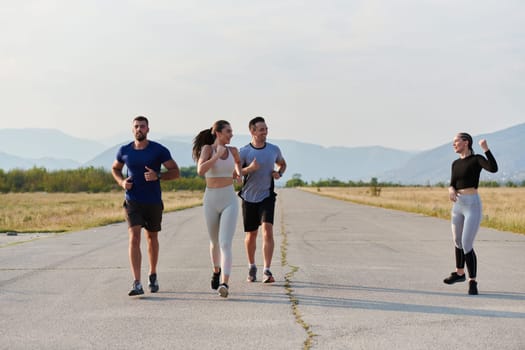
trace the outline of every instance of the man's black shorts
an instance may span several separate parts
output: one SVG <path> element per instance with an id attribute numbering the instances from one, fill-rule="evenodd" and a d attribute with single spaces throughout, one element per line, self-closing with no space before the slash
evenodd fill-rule
<path id="1" fill-rule="evenodd" d="M 123 205 L 126 214 L 126 218 L 129 227 L 135 226 L 139 226 L 143 227 L 150 232 L 157 232 L 161 231 L 162 214 L 164 207 L 162 202 L 157 204 L 147 204 L 130 201 L 126 200 Z"/>
<path id="2" fill-rule="evenodd" d="M 266 198 L 262 201 L 257 203 L 253 203 L 242 200 L 242 207 L 244 227 L 244 231 L 247 232 L 256 231 L 262 223 L 269 223 L 273 224 L 274 220 L 275 196 L 271 196 Z"/>

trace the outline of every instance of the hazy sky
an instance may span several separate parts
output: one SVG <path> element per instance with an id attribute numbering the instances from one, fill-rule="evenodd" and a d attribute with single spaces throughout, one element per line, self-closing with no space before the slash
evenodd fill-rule
<path id="1" fill-rule="evenodd" d="M 247 123 L 254 115 L 266 116 L 272 139 L 290 139 L 329 146 L 364 146 L 375 145 L 410 150 L 424 150 L 451 141 L 457 130 L 477 134 L 497 131 L 525 121 L 525 0 L 429 0 L 209 1 L 138 0 L 134 1 L 74 0 L 15 1 L 0 0 L 0 88 L 1 128 L 56 128 L 74 136 L 97 140 L 130 131 L 131 120 L 136 115 L 149 116 L 152 139 L 156 133 L 193 135 L 220 119 L 230 120 L 236 133 L 247 134 Z"/>

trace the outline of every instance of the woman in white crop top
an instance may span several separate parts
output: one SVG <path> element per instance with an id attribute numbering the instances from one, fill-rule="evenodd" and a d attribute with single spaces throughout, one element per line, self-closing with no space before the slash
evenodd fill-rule
<path id="1" fill-rule="evenodd" d="M 227 146 L 233 136 L 232 129 L 228 121 L 219 120 L 209 129 L 202 130 L 193 140 L 193 157 L 197 164 L 197 174 L 206 178 L 206 188 L 203 201 L 203 207 L 210 240 L 210 255 L 213 268 L 213 273 L 211 281 L 211 288 L 218 291 L 220 296 L 227 297 L 229 292 L 229 280 L 232 264 L 232 242 L 236 227 L 239 208 L 238 197 L 235 192 L 233 184 L 234 179 L 241 180 L 241 169 L 239 153 L 236 147 Z"/>

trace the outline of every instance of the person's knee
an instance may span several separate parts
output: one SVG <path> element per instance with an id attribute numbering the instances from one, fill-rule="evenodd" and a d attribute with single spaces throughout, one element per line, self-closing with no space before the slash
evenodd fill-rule
<path id="1" fill-rule="evenodd" d="M 252 232 L 247 232 L 245 236 L 245 243 L 249 245 L 250 246 L 254 246 L 256 245 L 257 237 L 257 231 L 250 231 Z"/>
<path id="2" fill-rule="evenodd" d="M 474 242 L 471 236 L 469 235 L 463 235 L 463 237 L 461 243 L 461 247 L 466 255 L 468 253 L 473 249 L 473 244 Z"/>
<path id="3" fill-rule="evenodd" d="M 473 245 L 471 244 L 463 244 L 463 248 L 462 248 L 465 255 L 471 252 L 472 250 L 473 252 Z"/>
<path id="4" fill-rule="evenodd" d="M 141 238 L 141 234 L 140 229 L 130 228 L 129 231 L 129 244 L 132 246 L 140 245 Z"/>
<path id="5" fill-rule="evenodd" d="M 220 243 L 220 247 L 221 251 L 226 252 L 231 252 L 232 250 L 232 243 L 230 242 L 225 241 Z"/>
<path id="6" fill-rule="evenodd" d="M 145 230 L 145 235 L 147 238 L 148 239 L 153 240 L 157 240 L 158 238 L 158 231 L 153 231 Z"/>
<path id="7" fill-rule="evenodd" d="M 273 238 L 273 224 L 269 223 L 264 223 L 263 222 L 262 227 L 263 236 L 267 238 Z"/>

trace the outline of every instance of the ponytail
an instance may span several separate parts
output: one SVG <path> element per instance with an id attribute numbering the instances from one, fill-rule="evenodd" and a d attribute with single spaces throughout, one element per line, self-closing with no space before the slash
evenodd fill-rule
<path id="1" fill-rule="evenodd" d="M 200 156 L 202 147 L 205 145 L 209 145 L 213 144 L 215 140 L 215 136 L 212 133 L 212 128 L 208 128 L 210 129 L 205 129 L 200 132 L 193 140 L 192 158 L 197 162 Z"/>
<path id="2" fill-rule="evenodd" d="M 219 120 L 215 122 L 211 128 L 202 130 L 193 140 L 193 146 L 192 155 L 194 160 L 196 161 L 200 158 L 201 150 L 204 145 L 211 145 L 215 142 L 216 136 L 216 132 L 221 132 L 225 126 L 230 126 L 229 122 L 225 120 Z"/>

